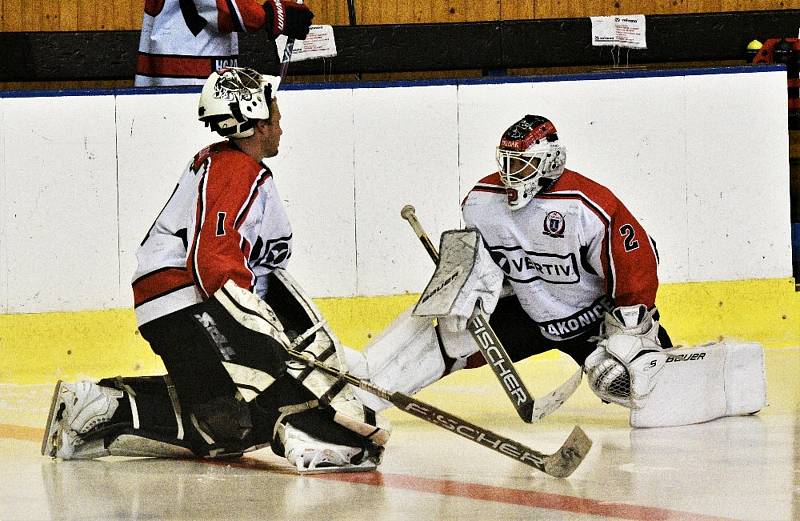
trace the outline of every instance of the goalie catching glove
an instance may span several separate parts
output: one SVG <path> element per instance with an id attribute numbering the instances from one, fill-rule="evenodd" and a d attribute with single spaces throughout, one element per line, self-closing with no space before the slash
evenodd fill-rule
<path id="1" fill-rule="evenodd" d="M 658 340 L 659 323 L 653 316 L 656 309 L 648 310 L 646 306 L 641 305 L 618 307 L 606 315 L 601 331 L 602 338 L 598 341 L 598 346 L 586 359 L 584 367 L 590 387 L 603 401 L 615 403 L 633 409 L 641 408 L 654 387 L 658 373 L 662 370 L 666 359 Z"/>
<path id="2" fill-rule="evenodd" d="M 414 309 L 413 314 L 417 316 L 438 318 L 441 326 L 447 331 L 454 332 L 464 331 L 469 320 L 477 310 L 490 315 L 493 312 L 501 295 L 504 273 L 493 261 L 489 252 L 484 246 L 480 233 L 475 229 L 444 231 L 440 240 L 440 257 L 433 275 Z M 459 357 L 469 353 L 447 353 L 451 356 Z"/>

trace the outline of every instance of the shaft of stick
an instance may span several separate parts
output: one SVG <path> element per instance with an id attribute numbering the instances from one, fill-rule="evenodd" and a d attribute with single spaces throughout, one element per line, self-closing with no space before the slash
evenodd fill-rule
<path id="1" fill-rule="evenodd" d="M 354 26 L 357 24 L 354 0 L 348 0 L 347 4 L 348 8 L 349 25 Z"/>
<path id="2" fill-rule="evenodd" d="M 434 263 L 438 263 L 439 259 L 439 254 L 429 237 L 417 219 L 415 212 L 415 208 L 411 205 L 405 205 L 401 210 L 401 217 L 409 223 L 412 229 L 425 248 Z"/>
<path id="3" fill-rule="evenodd" d="M 552 476 L 562 478 L 568 477 L 580 464 L 590 449 L 592 442 L 577 425 L 559 450 L 552 454 L 546 454 L 474 424 L 401 392 L 391 392 L 317 360 L 313 355 L 299 352 L 292 349 L 286 349 L 289 355 L 299 361 L 345 381 L 391 403 L 401 410 L 416 417 L 452 432 L 512 459 L 530 466 Z"/>
<path id="4" fill-rule="evenodd" d="M 284 49 L 283 58 L 281 63 L 279 76 L 282 84 L 288 71 L 288 67 L 291 57 L 293 50 L 295 39 L 293 38 L 288 38 L 287 41 L 286 46 Z M 304 0 L 297 0 L 297 4 L 302 4 Z"/>

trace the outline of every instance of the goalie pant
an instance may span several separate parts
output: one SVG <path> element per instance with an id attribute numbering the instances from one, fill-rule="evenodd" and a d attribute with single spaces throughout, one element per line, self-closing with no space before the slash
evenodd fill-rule
<path id="1" fill-rule="evenodd" d="M 83 437 L 86 442 L 102 439 L 104 450 L 90 457 L 107 455 L 180 457 L 191 455 L 215 457 L 239 454 L 268 445 L 280 456 L 284 451 L 279 436 L 274 435 L 278 422 L 291 421 L 292 426 L 324 442 L 363 449 L 360 457 L 379 461 L 383 446 L 388 440 L 388 425 L 353 398 L 349 385 L 305 368 L 287 366 L 285 349 L 289 341 L 276 317 L 264 319 L 272 311 L 253 294 L 229 282 L 205 302 L 176 312 L 142 326 L 141 332 L 164 362 L 169 376 L 102 379 L 99 385 L 120 390 L 124 393 L 110 421 Z M 306 330 L 312 319 L 300 303 L 291 304 L 292 292 L 285 286 L 292 283 L 285 274 L 277 274 L 270 281 L 272 300 L 284 306 L 282 319 L 298 330 Z M 333 340 L 325 329 L 320 328 L 299 347 L 332 364 L 337 363 Z"/>

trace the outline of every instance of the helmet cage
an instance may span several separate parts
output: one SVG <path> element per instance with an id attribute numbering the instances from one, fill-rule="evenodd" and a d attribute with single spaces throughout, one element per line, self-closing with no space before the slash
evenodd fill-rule
<path id="1" fill-rule="evenodd" d="M 496 150 L 496 159 L 501 181 L 507 189 L 509 205 L 513 208 L 521 207 L 537 193 L 551 184 L 562 173 L 566 160 L 566 149 L 560 145 L 557 139 L 550 140 L 548 135 L 548 140 L 539 140 L 524 151 L 510 150 L 499 145 Z"/>

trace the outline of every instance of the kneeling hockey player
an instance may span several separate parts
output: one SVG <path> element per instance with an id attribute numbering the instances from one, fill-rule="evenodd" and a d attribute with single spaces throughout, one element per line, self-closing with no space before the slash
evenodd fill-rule
<path id="1" fill-rule="evenodd" d="M 267 445 L 302 470 L 367 470 L 376 468 L 389 435 L 387 424 L 355 398 L 349 384 L 290 361 L 286 349 L 302 351 L 340 368 L 341 346 L 308 296 L 285 270 L 292 248 L 292 230 L 271 171 L 263 160 L 277 155 L 281 133 L 281 114 L 274 94 L 279 80 L 250 69 L 228 68 L 212 74 L 203 87 L 199 103 L 199 119 L 226 139 L 202 149 L 188 165 L 169 199 L 137 250 L 138 267 L 132 281 L 139 332 L 162 359 L 168 374 L 163 376 L 118 378 L 57 384 L 41 452 L 64 459 L 108 456 L 217 457 L 236 455 Z"/>

